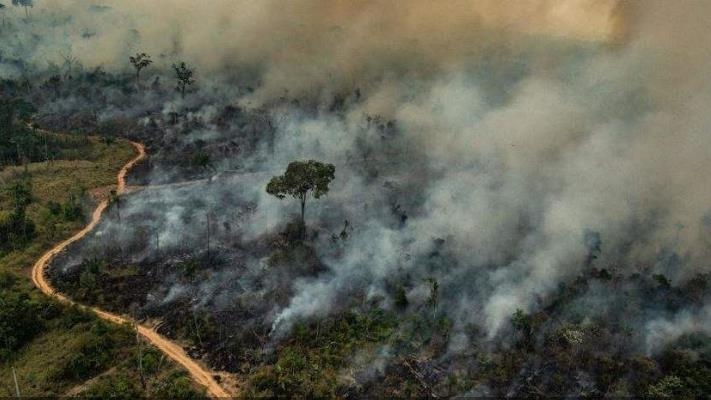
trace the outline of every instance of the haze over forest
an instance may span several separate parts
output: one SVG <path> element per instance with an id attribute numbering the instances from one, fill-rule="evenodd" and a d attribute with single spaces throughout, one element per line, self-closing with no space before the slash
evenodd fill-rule
<path id="1" fill-rule="evenodd" d="M 78 138 L 96 135 L 108 144 L 125 138 L 145 144 L 148 157 L 128 174 L 128 193 L 115 197 L 96 229 L 54 260 L 46 275 L 61 292 L 78 302 L 157 324 L 157 331 L 186 348 L 188 354 L 211 370 L 230 375 L 231 394 L 345 397 L 420 396 L 708 396 L 711 390 L 711 174 L 711 42 L 711 1 L 526 0 L 381 1 L 377 0 L 274 0 L 154 1 L 36 0 L 28 6 L 5 4 L 0 32 L 0 101 L 27 104 L 36 127 Z M 322 196 L 306 196 L 303 227 L 297 199 L 277 197 L 266 185 L 294 161 L 313 160 L 335 169 Z M 48 146 L 8 135 L 3 137 L 3 167 L 50 161 Z M 90 187 L 82 187 L 80 197 L 86 218 L 91 211 Z M 128 59 L 143 54 L 152 61 L 137 71 Z M 193 74 L 180 82 L 180 67 Z"/>

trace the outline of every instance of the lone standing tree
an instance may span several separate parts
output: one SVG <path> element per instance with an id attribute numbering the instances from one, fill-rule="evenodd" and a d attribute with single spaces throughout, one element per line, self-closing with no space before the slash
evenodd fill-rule
<path id="1" fill-rule="evenodd" d="M 185 91 L 187 86 L 191 85 L 196 81 L 192 78 L 194 71 L 187 66 L 185 62 L 181 62 L 178 64 L 173 64 L 173 69 L 175 70 L 177 79 L 177 85 L 176 89 L 180 92 L 182 97 L 185 98 Z"/>
<path id="2" fill-rule="evenodd" d="M 15 6 L 19 6 L 24 7 L 25 11 L 26 17 L 29 18 L 29 8 L 31 8 L 35 5 L 33 5 L 33 0 L 12 0 L 12 4 Z"/>
<path id="3" fill-rule="evenodd" d="M 4 4 L 0 3 L 0 11 L 2 11 L 2 26 L 5 27 L 5 10 L 3 10 L 7 7 Z"/>
<path id="4" fill-rule="evenodd" d="M 301 209 L 300 226 L 302 239 L 305 238 L 305 221 L 304 217 L 306 201 L 310 191 L 315 200 L 328 193 L 330 182 L 334 179 L 335 169 L 335 165 L 322 163 L 314 160 L 306 161 L 294 161 L 289 164 L 284 175 L 272 177 L 266 188 L 266 192 L 280 199 L 290 196 L 300 201 Z"/>
<path id="5" fill-rule="evenodd" d="M 136 70 L 136 85 L 140 84 L 140 74 L 141 70 L 149 66 L 153 62 L 150 56 L 145 53 L 138 53 L 134 56 L 129 57 L 130 62 Z"/>

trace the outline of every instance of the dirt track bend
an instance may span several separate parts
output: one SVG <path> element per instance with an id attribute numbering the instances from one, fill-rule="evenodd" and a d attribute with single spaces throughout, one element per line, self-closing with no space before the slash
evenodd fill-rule
<path id="1" fill-rule="evenodd" d="M 214 397 L 230 397 L 229 393 L 217 383 L 213 376 L 213 373 L 200 365 L 186 354 L 182 347 L 166 338 L 147 326 L 142 325 L 130 318 L 112 313 L 93 307 L 86 307 L 105 320 L 120 324 L 130 324 L 136 326 L 137 331 L 151 343 L 172 359 L 185 368 L 196 382 L 206 387 L 209 394 Z M 83 238 L 97 226 L 104 212 L 108 206 L 108 199 L 104 199 L 97 206 L 92 215 L 91 220 L 83 229 L 72 236 L 56 245 L 40 257 L 33 266 L 31 273 L 33 283 L 45 294 L 67 304 L 78 304 L 65 295 L 55 290 L 45 276 L 46 269 L 54 257 L 73 243 Z M 141 143 L 131 142 L 138 152 L 138 155 L 121 168 L 117 177 L 117 194 L 123 193 L 126 189 L 125 177 L 129 170 L 137 163 L 146 157 L 145 147 Z"/>

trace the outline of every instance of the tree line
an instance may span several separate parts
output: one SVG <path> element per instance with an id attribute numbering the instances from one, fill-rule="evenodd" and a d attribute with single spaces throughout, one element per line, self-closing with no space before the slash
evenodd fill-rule
<path id="1" fill-rule="evenodd" d="M 0 97 L 0 167 L 11 165 L 19 165 L 32 162 L 50 162 L 60 157 L 75 158 L 86 152 L 91 143 L 87 137 L 78 137 L 53 135 L 37 129 L 37 125 L 31 123 L 31 119 L 36 110 L 33 105 L 20 98 L 6 98 Z"/>
<path id="2" fill-rule="evenodd" d="M 194 68 L 190 67 L 186 62 L 182 61 L 173 64 L 172 67 L 176 75 L 176 90 L 180 93 L 182 98 L 184 98 L 186 93 L 186 89 L 195 83 L 194 74 Z M 150 55 L 144 52 L 129 57 L 129 61 L 135 70 L 136 72 L 136 83 L 140 88 L 140 79 L 141 71 L 150 66 L 153 62 Z"/>

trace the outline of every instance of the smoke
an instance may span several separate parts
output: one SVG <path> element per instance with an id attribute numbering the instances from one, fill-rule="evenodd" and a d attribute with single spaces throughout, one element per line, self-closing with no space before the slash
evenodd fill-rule
<path id="1" fill-rule="evenodd" d="M 673 342 L 685 334 L 692 332 L 711 332 L 711 326 L 709 326 L 709 317 L 711 317 L 711 307 L 707 305 L 704 309 L 694 313 L 687 311 L 680 312 L 672 318 L 659 318 L 648 322 L 645 328 L 647 332 L 646 339 L 646 349 L 648 353 L 655 353 L 664 348 L 665 345 Z"/>
<path id="2" fill-rule="evenodd" d="M 187 118 L 208 122 L 201 129 L 169 128 L 165 139 L 186 144 L 218 142 L 241 137 L 248 129 L 232 126 L 220 133 L 213 123 L 224 104 L 269 117 L 274 134 L 260 137 L 253 153 L 241 155 L 240 168 L 258 173 L 248 178 L 220 179 L 222 189 L 208 189 L 200 185 L 156 192 L 169 206 L 153 217 L 165 246 L 199 242 L 194 220 L 186 216 L 196 209 L 224 210 L 239 204 L 256 204 L 256 208 L 235 218 L 224 211 L 224 220 L 239 221 L 240 240 L 251 243 L 279 229 L 293 210 L 262 192 L 265 181 L 295 159 L 313 158 L 336 164 L 336 180 L 327 199 L 309 205 L 308 218 L 318 232 L 337 232 L 347 218 L 353 230 L 338 252 L 325 234 L 313 244 L 328 272 L 292 280 L 288 302 L 268 312 L 275 334 L 283 334 L 298 318 L 322 316 L 349 304 L 349 295 L 364 294 L 365 300 L 391 306 L 387 285 L 402 281 L 412 302 L 422 302 L 426 279 L 438 280 L 443 296 L 436 310 L 456 317 L 455 331 L 473 323 L 495 339 L 517 308 L 530 311 L 542 306 L 559 284 L 582 274 L 589 266 L 590 247 L 585 234 L 599 236 L 596 265 L 626 275 L 638 272 L 660 273 L 679 283 L 708 270 L 711 192 L 710 159 L 711 52 L 708 2 L 531 1 L 407 1 L 213 1 L 203 5 L 185 1 L 43 1 L 35 8 L 26 28 L 0 45 L 4 54 L 21 54 L 23 61 L 39 69 L 70 51 L 86 69 L 101 66 L 110 71 L 128 71 L 127 56 L 140 50 L 154 54 L 156 75 L 180 58 L 197 67 L 198 90 L 186 103 L 167 96 L 112 110 L 114 114 L 138 115 L 148 101 L 160 102 L 165 115 L 176 109 L 192 109 Z M 143 195 L 134 197 L 124 212 L 138 215 L 152 205 Z M 651 342 L 660 342 L 661 322 L 648 323 Z M 151 178 L 163 183 L 169 170 L 156 169 Z M 257 271 L 260 258 L 243 260 L 249 271 Z M 0 71 L 13 77 L 21 73 L 2 62 Z M 676 318 L 691 322 L 696 316 L 684 314 Z M 239 199 L 223 196 L 223 192 L 239 193 Z M 236 81 L 250 90 L 236 90 Z"/>
<path id="3" fill-rule="evenodd" d="M 12 50 L 41 69 L 49 62 L 60 66 L 69 54 L 87 69 L 101 66 L 110 71 L 128 70 L 127 56 L 138 51 L 146 51 L 153 55 L 158 67 L 167 68 L 180 57 L 197 66 L 202 79 L 218 75 L 242 75 L 262 82 L 253 100 L 261 101 L 288 91 L 295 95 L 310 94 L 317 88 L 341 89 L 365 84 L 374 79 L 410 74 L 415 78 L 458 68 L 469 62 L 476 62 L 484 51 L 502 59 L 537 45 L 538 38 L 559 37 L 583 42 L 603 40 L 614 34 L 615 2 L 582 0 L 510 1 L 452 1 L 434 6 L 426 0 L 411 1 L 406 4 L 369 0 L 347 1 L 327 1 L 311 0 L 285 3 L 280 1 L 218 0 L 203 5 L 188 1 L 69 1 L 45 0 L 37 3 L 27 29 L 11 39 Z M 20 10 L 10 9 L 19 16 Z"/>
<path id="4" fill-rule="evenodd" d="M 423 196 L 408 224 L 403 242 L 393 241 L 390 226 L 372 232 L 372 224 L 362 228 L 363 238 L 377 238 L 385 244 L 351 241 L 356 260 L 338 260 L 332 285 L 324 287 L 321 281 L 300 289 L 315 304 L 305 307 L 299 295 L 281 316 L 289 316 L 300 310 L 329 308 L 315 293 L 339 289 L 344 282 L 357 282 L 364 268 L 372 275 L 365 280 L 377 286 L 384 276 L 379 272 L 400 265 L 394 254 L 407 252 L 410 259 L 402 269 L 424 272 L 420 262 L 432 249 L 427 244 L 435 238 L 445 238 L 459 265 L 432 273 L 457 295 L 472 294 L 481 301 L 465 305 L 475 316 L 480 309 L 490 336 L 495 334 L 516 308 L 528 309 L 561 282 L 582 272 L 588 252 L 583 239 L 585 231 L 596 231 L 602 239 L 602 266 L 624 265 L 622 272 L 631 273 L 642 266 L 680 281 L 707 270 L 704 266 L 709 255 L 707 219 L 711 186 L 702 171 L 708 170 L 709 119 L 702 110 L 709 104 L 708 51 L 695 40 L 709 32 L 700 15 L 708 15 L 708 4 L 698 2 L 681 5 L 664 3 L 624 7 L 628 21 L 625 47 L 579 55 L 584 61 L 559 65 L 544 72 L 533 69 L 510 86 L 501 103 L 492 102 L 484 92 L 480 78 L 462 73 L 439 74 L 435 79 L 415 82 L 391 82 L 371 98 L 382 105 L 382 97 L 397 96 L 386 103 L 402 132 L 419 152 L 420 158 L 410 153 L 411 168 L 428 170 L 437 177 L 421 185 Z M 455 287 L 464 275 L 470 287 Z M 675 254 L 677 262 L 667 263 L 669 253 Z M 332 149 L 323 156 L 340 154 Z M 485 276 L 472 281 L 473 273 Z"/>

